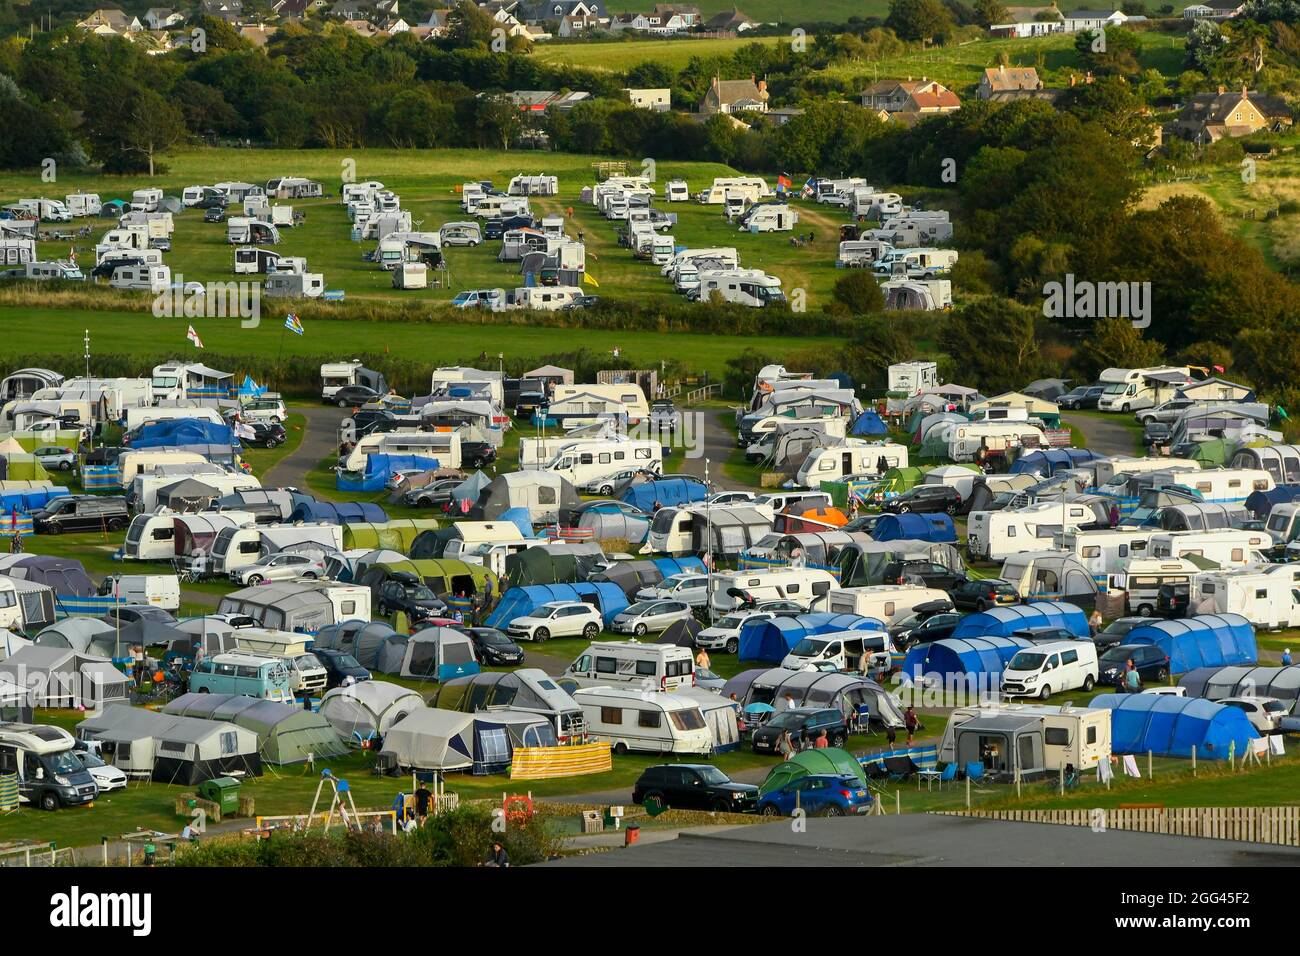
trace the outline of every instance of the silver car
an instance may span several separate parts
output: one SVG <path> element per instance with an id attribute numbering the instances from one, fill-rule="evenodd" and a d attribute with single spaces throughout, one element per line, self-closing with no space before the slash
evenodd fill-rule
<path id="1" fill-rule="evenodd" d="M 278 553 L 261 557 L 254 564 L 232 571 L 229 576 L 234 583 L 247 586 L 251 586 L 271 581 L 313 580 L 324 576 L 323 563 L 316 558 L 304 554 L 286 553 Z"/>
<path id="2" fill-rule="evenodd" d="M 43 446 L 36 449 L 33 456 L 48 470 L 70 471 L 75 469 L 77 464 L 77 455 L 75 450 L 59 446 Z"/>
<path id="3" fill-rule="evenodd" d="M 617 633 L 631 634 L 639 637 L 651 632 L 660 632 L 676 621 L 690 619 L 693 615 L 690 607 L 685 602 L 674 600 L 651 600 L 634 603 L 615 616 L 610 629 Z"/>

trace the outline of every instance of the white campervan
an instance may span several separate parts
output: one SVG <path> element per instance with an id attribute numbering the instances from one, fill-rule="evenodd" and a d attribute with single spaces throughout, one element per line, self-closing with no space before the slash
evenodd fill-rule
<path id="1" fill-rule="evenodd" d="M 708 271 L 702 270 L 698 272 L 698 284 L 695 289 L 695 300 L 705 304 L 714 296 L 723 302 L 757 308 L 786 301 L 780 278 L 766 273 L 762 270 L 735 269 L 719 271 Z"/>
<path id="2" fill-rule="evenodd" d="M 1251 568 L 1232 571 L 1202 573 L 1195 576 L 1190 593 L 1191 610 L 1201 614 L 1238 613 L 1258 629 L 1279 630 L 1300 625 L 1300 592 L 1294 574 L 1272 573 Z"/>
<path id="3" fill-rule="evenodd" d="M 888 664 L 893 648 L 886 631 L 860 630 L 821 633 L 803 638 L 780 663 L 781 667 L 795 670 L 832 668 L 836 670 L 858 673 L 862 670 L 863 656 L 867 657 L 871 665 Z"/>
<path id="4" fill-rule="evenodd" d="M 1156 366 L 1136 369 L 1107 368 L 1100 373 L 1098 382 L 1105 386 L 1098 402 L 1098 410 L 1105 412 L 1130 412 L 1160 404 L 1175 397 L 1178 389 L 1191 381 L 1190 367 Z"/>
<path id="5" fill-rule="evenodd" d="M 629 752 L 698 754 L 707 755 L 713 750 L 713 736 L 697 702 L 685 696 L 670 694 L 650 694 L 634 689 L 603 686 L 576 689 L 572 696 L 582 709 L 589 733 L 598 740 L 608 740 L 614 753 L 625 754 Z"/>
<path id="6" fill-rule="evenodd" d="M 1240 567 L 1255 564 L 1267 564 L 1268 560 L 1261 552 L 1272 548 L 1272 537 L 1265 531 L 1223 529 L 1212 531 L 1164 532 L 1151 537 L 1148 548 L 1150 557 L 1158 560 L 1179 559 L 1194 557 L 1214 562 L 1224 567 L 1233 566 Z"/>
<path id="7" fill-rule="evenodd" d="M 563 672 L 559 678 L 572 680 L 581 685 L 620 683 L 634 684 L 641 691 L 673 691 L 680 687 L 694 686 L 694 660 L 690 649 L 671 644 L 644 643 L 631 640 L 625 641 L 592 642 Z"/>
<path id="8" fill-rule="evenodd" d="M 1039 502 L 1022 509 L 1010 509 L 973 512 L 968 516 L 967 543 L 969 553 L 973 558 L 1000 561 L 1014 554 L 1049 549 L 1056 533 L 1075 530 L 1096 521 L 1096 515 L 1091 507 L 1073 502 L 1048 501 Z"/>
<path id="9" fill-rule="evenodd" d="M 1090 640 L 1058 641 L 1036 644 L 1018 651 L 1004 669 L 1002 674 L 1001 691 L 1005 697 L 1036 696 L 1045 699 L 1054 693 L 1077 689 L 1090 692 L 1097 682 L 1099 672 L 1096 645 Z"/>

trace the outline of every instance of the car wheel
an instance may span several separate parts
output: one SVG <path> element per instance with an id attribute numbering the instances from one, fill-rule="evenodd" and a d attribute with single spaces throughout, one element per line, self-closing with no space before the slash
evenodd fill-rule
<path id="1" fill-rule="evenodd" d="M 1095 684 L 1094 678 L 1090 675 L 1086 675 L 1083 685 L 1084 692 L 1089 692 L 1094 688 Z"/>
<path id="2" fill-rule="evenodd" d="M 727 640 L 725 647 L 726 654 L 736 654 L 738 651 L 738 639 L 732 638 Z"/>
<path id="3" fill-rule="evenodd" d="M 987 602 L 983 599 L 978 599 L 975 603 L 974 607 L 977 612 L 982 612 L 987 610 L 988 606 Z"/>
<path id="4" fill-rule="evenodd" d="M 1169 674 L 1168 669 L 1163 667 L 1157 671 L 1156 676 L 1156 681 L 1167 681 Z"/>
<path id="5" fill-rule="evenodd" d="M 628 749 L 627 744 L 621 741 L 614 745 L 613 750 L 614 753 L 621 756 L 628 754 Z M 658 795 L 661 802 L 662 802 L 662 795 Z"/>
<path id="6" fill-rule="evenodd" d="M 637 637 L 643 637 L 647 633 L 648 627 L 643 623 L 635 625 L 634 634 Z"/>
<path id="7" fill-rule="evenodd" d="M 317 576 L 315 572 L 304 572 L 302 576 L 304 580 L 316 580 Z"/>
<path id="8" fill-rule="evenodd" d="M 55 793 L 49 791 L 42 793 L 39 803 L 42 810 L 49 811 L 55 811 L 59 809 L 59 799 Z"/>
<path id="9" fill-rule="evenodd" d="M 533 633 L 533 638 L 536 642 L 541 643 L 545 642 L 549 638 L 550 634 L 549 629 L 542 627 L 538 627 Z"/>
<path id="10" fill-rule="evenodd" d="M 1142 617 L 1148 617 L 1152 615 L 1154 609 L 1148 604 L 1142 604 L 1137 609 L 1137 614 Z"/>
<path id="11" fill-rule="evenodd" d="M 1045 700 L 1050 697 L 1051 693 L 1050 685 L 1045 685 L 1041 689 L 1039 696 L 1041 699 Z"/>
<path id="12" fill-rule="evenodd" d="M 336 403 L 339 408 L 343 408 L 347 407 L 347 402 L 341 400 Z"/>
<path id="13" fill-rule="evenodd" d="M 262 575 L 254 574 L 247 577 L 246 583 L 250 586 L 255 586 L 261 584 L 263 580 Z"/>
<path id="14" fill-rule="evenodd" d="M 949 503 L 945 508 L 945 512 L 950 516 L 954 516 L 957 512 L 957 505 Z"/>
<path id="15" fill-rule="evenodd" d="M 612 486 L 606 485 L 607 486 L 602 486 L 598 493 L 601 497 L 611 497 L 613 494 L 613 490 Z"/>
<path id="16" fill-rule="evenodd" d="M 65 461 L 61 461 L 58 466 L 60 470 L 65 471 L 70 470 L 71 466 L 69 462 Z"/>
<path id="17" fill-rule="evenodd" d="M 57 523 L 50 523 L 46 528 L 46 533 L 53 535 L 59 535 L 62 531 L 61 526 Z"/>
<path id="18" fill-rule="evenodd" d="M 846 741 L 846 735 L 838 733 L 830 738 L 830 742 L 831 746 L 839 748 L 843 747 Z"/>
<path id="19" fill-rule="evenodd" d="M 832 803 L 825 808 L 823 812 L 823 816 L 830 818 L 842 816 L 844 811 L 836 804 Z"/>
<path id="20" fill-rule="evenodd" d="M 759 812 L 761 816 L 772 818 L 779 816 L 780 812 L 774 804 L 764 804 Z"/>
<path id="21" fill-rule="evenodd" d="M 583 637 L 590 641 L 595 639 L 599 632 L 599 627 L 594 622 L 590 622 L 583 628 Z"/>
<path id="22" fill-rule="evenodd" d="M 906 504 L 903 504 L 898 507 L 898 513 L 903 514 L 911 512 L 910 506 Z"/>
<path id="23" fill-rule="evenodd" d="M 719 799 L 713 801 L 711 808 L 714 812 L 730 812 L 730 807 L 726 800 Z"/>

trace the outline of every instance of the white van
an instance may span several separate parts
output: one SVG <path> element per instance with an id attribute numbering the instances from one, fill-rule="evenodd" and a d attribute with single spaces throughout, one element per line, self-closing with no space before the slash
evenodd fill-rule
<path id="1" fill-rule="evenodd" d="M 1048 500 L 1039 502 L 1022 509 L 1010 509 L 972 512 L 968 517 L 967 543 L 968 551 L 972 558 L 999 561 L 1019 553 L 1048 549 L 1057 533 L 1076 530 L 1081 526 L 1096 522 L 1096 515 L 1091 507 L 1067 501 L 1063 503 Z"/>
<path id="2" fill-rule="evenodd" d="M 1265 531 L 1224 529 L 1215 531 L 1164 532 L 1151 537 L 1149 544 L 1149 553 L 1152 558 L 1160 560 L 1179 559 L 1193 556 L 1211 561 L 1225 567 L 1268 563 L 1267 558 L 1259 552 L 1272 548 L 1272 537 Z"/>
<path id="3" fill-rule="evenodd" d="M 1054 693 L 1077 689 L 1090 692 L 1097 682 L 1099 670 L 1095 643 L 1089 640 L 1047 642 L 1022 649 L 1015 654 L 1002 673 L 1001 692 L 1005 697 L 1036 696 L 1045 699 Z"/>
<path id="4" fill-rule="evenodd" d="M 1104 369 L 1099 376 L 1099 382 L 1105 386 L 1098 402 L 1098 410 L 1105 412 L 1128 412 L 1156 406 L 1176 397 L 1178 390 L 1191 380 L 1190 367 L 1156 366 L 1136 369 L 1112 368 Z"/>
<path id="5" fill-rule="evenodd" d="M 509 298 L 513 308 L 549 311 L 557 311 L 580 300 L 585 294 L 582 289 L 574 286 L 539 286 L 537 287 L 516 287 Z"/>
<path id="6" fill-rule="evenodd" d="M 1044 765 L 1046 770 L 1057 771 L 1069 766 L 1079 771 L 1094 769 L 1101 761 L 1109 761 L 1111 754 L 1111 711 L 1106 709 L 1035 704 L 1006 703 L 989 706 L 970 706 L 957 708 L 952 711 L 939 745 L 938 758 L 941 763 L 956 762 L 955 730 L 967 721 L 979 717 L 1008 716 L 1034 718 L 1042 721 L 1044 748 Z"/>
<path id="7" fill-rule="evenodd" d="M 757 202 L 773 195 L 770 186 L 760 177 L 717 177 L 709 188 L 700 192 L 696 197 L 697 203 L 719 205 L 724 203 L 728 194 L 742 196 L 750 202 Z"/>
<path id="8" fill-rule="evenodd" d="M 1160 588 L 1164 584 L 1189 584 L 1202 570 L 1190 561 L 1178 559 L 1159 559 L 1149 557 L 1138 559 L 1132 559 L 1122 573 L 1109 575 L 1108 590 L 1125 592 L 1127 613 L 1150 617 L 1155 611 Z"/>
<path id="9" fill-rule="evenodd" d="M 102 204 L 101 197 L 94 193 L 74 193 L 66 196 L 65 201 L 69 214 L 73 217 L 85 217 L 99 215 L 102 210 Z"/>
<path id="10" fill-rule="evenodd" d="M 719 572 L 710 576 L 710 606 L 716 611 L 727 612 L 749 603 L 768 600 L 790 600 L 812 610 L 826 610 L 827 597 L 836 586 L 836 580 L 829 572 L 818 569 L 779 568 L 751 571 Z"/>
<path id="11" fill-rule="evenodd" d="M 837 589 L 830 592 L 825 610 L 831 613 L 847 613 L 876 619 L 885 624 L 889 624 L 911 614 L 917 606 L 936 601 L 949 601 L 947 593 L 938 589 L 906 584 L 894 584 L 857 587 Z"/>
<path id="12" fill-rule="evenodd" d="M 757 308 L 786 301 L 780 278 L 766 273 L 762 270 L 737 269 L 721 271 L 699 271 L 695 300 L 706 304 L 714 295 L 723 302 Z"/>
<path id="13" fill-rule="evenodd" d="M 115 596 L 124 603 L 133 604 L 146 604 L 170 611 L 178 611 L 180 604 L 180 590 L 178 577 L 174 574 L 124 574 L 114 576 L 109 594 Z"/>
<path id="14" fill-rule="evenodd" d="M 873 666 L 888 664 L 893 648 L 886 631 L 857 630 L 816 634 L 803 638 L 781 662 L 780 667 L 794 670 L 811 669 L 822 669 L 828 666 L 840 671 L 857 673 L 861 670 L 862 658 L 867 656 Z"/>
<path id="15" fill-rule="evenodd" d="M 847 439 L 842 443 L 830 448 L 821 448 L 810 451 L 797 472 L 794 482 L 799 486 L 810 489 L 819 489 L 824 481 L 837 482 L 850 475 L 881 475 L 879 464 L 882 457 L 889 468 L 903 468 L 908 466 L 908 450 L 906 446 L 890 442 L 870 442 L 858 439 Z"/>
<path id="16" fill-rule="evenodd" d="M 572 697 L 581 706 L 589 733 L 598 740 L 608 740 L 614 753 L 622 755 L 630 752 L 698 754 L 707 755 L 713 751 L 713 736 L 697 703 L 688 697 L 671 694 L 649 694 L 629 688 L 594 686 L 573 691 Z"/>
<path id="17" fill-rule="evenodd" d="M 545 466 L 544 470 L 556 473 L 577 487 L 623 470 L 644 469 L 658 472 L 662 470 L 663 448 L 659 442 L 643 440 L 611 441 L 607 440 L 568 446 L 559 452 L 555 458 Z"/>
<path id="18" fill-rule="evenodd" d="M 171 272 L 169 266 L 161 265 L 138 264 L 122 266 L 114 270 L 109 282 L 112 288 L 146 291 L 158 296 L 167 291 L 171 284 Z"/>
<path id="19" fill-rule="evenodd" d="M 694 660 L 690 649 L 670 644 L 642 643 L 635 640 L 624 641 L 592 642 L 560 675 L 561 680 L 570 679 L 581 685 L 624 683 L 633 684 L 639 692 L 673 691 L 680 687 L 694 686 Z"/>

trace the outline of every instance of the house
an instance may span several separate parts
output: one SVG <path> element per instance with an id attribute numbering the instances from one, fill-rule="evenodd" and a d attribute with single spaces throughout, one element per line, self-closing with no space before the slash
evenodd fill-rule
<path id="1" fill-rule="evenodd" d="M 1095 32 L 1101 31 L 1109 27 L 1121 26 L 1133 19 L 1120 10 L 1096 10 L 1080 9 L 1065 14 L 1063 18 L 1064 31 L 1068 33 L 1082 32 L 1086 31 Z"/>
<path id="2" fill-rule="evenodd" d="M 426 28 L 431 36 L 441 36 L 445 35 L 447 28 L 447 21 L 450 10 L 432 10 L 426 20 L 411 29 L 414 31 L 421 27 Z"/>
<path id="3" fill-rule="evenodd" d="M 570 16 L 589 18 L 600 18 L 604 13 L 600 0 L 526 0 L 517 4 L 506 4 L 501 6 L 521 22 L 535 25 L 553 21 L 558 21 Z"/>
<path id="4" fill-rule="evenodd" d="M 199 12 L 205 16 L 223 20 L 232 24 L 240 21 L 243 15 L 243 0 L 201 0 Z"/>
<path id="5" fill-rule="evenodd" d="M 143 23 L 148 30 L 161 31 L 181 25 L 185 22 L 185 16 L 168 8 L 151 8 L 144 14 Z"/>
<path id="6" fill-rule="evenodd" d="M 596 17 L 566 16 L 560 20 L 556 33 L 559 37 L 566 38 L 577 37 L 598 29 L 608 28 L 611 24 L 608 19 Z"/>
<path id="7" fill-rule="evenodd" d="M 990 35 L 997 37 L 1011 37 L 1020 38 L 1041 36 L 1064 31 L 1063 16 L 1058 8 L 1053 4 L 1045 7 L 1006 7 L 1007 19 L 1003 22 L 989 26 Z"/>
<path id="8" fill-rule="evenodd" d="M 657 3 L 652 10 L 652 14 L 665 18 L 676 17 L 680 19 L 686 29 L 694 29 L 702 24 L 703 18 L 699 7 L 691 4 Z"/>
<path id="9" fill-rule="evenodd" d="M 627 94 L 629 102 L 635 107 L 655 111 L 663 112 L 671 109 L 671 88 L 626 88 L 622 91 Z"/>
<path id="10" fill-rule="evenodd" d="M 1182 17 L 1186 19 L 1201 19 L 1205 18 L 1218 19 L 1228 19 L 1236 17 L 1243 11 L 1245 4 L 1236 0 L 1211 0 L 1207 3 L 1195 3 L 1183 8 Z"/>
<path id="11" fill-rule="evenodd" d="M 741 33 L 759 26 L 760 22 L 733 7 L 729 12 L 720 12 L 707 20 L 704 25 L 705 29 L 710 32 L 724 32 Z"/>
<path id="12" fill-rule="evenodd" d="M 860 97 L 861 105 L 865 108 L 890 114 L 899 113 L 948 113 L 960 109 L 961 103 L 956 94 L 939 83 L 924 78 L 920 81 L 914 81 L 910 77 L 906 80 L 889 79 L 878 81 L 863 91 Z"/>
<path id="13" fill-rule="evenodd" d="M 610 18 L 608 27 L 611 32 L 620 32 L 629 31 L 661 36 L 672 36 L 689 30 L 685 20 L 678 14 L 661 15 L 653 13 L 624 13 L 617 14 Z"/>
<path id="14" fill-rule="evenodd" d="M 271 10 L 284 20 L 299 20 L 310 14 L 318 14 L 328 10 L 330 6 L 329 0 L 278 0 L 272 6 Z"/>
<path id="15" fill-rule="evenodd" d="M 770 109 L 763 114 L 765 119 L 769 121 L 773 126 L 782 126 L 789 122 L 791 119 L 804 114 L 805 110 L 801 108 L 787 107 L 786 108 Z"/>
<path id="16" fill-rule="evenodd" d="M 401 17 L 391 17 L 381 21 L 380 25 L 380 29 L 384 32 L 390 35 L 407 32 L 411 29 L 410 25 Z"/>
<path id="17" fill-rule="evenodd" d="M 346 20 L 368 19 L 374 8 L 374 4 L 366 0 L 337 0 L 329 10 L 329 15 Z"/>
<path id="18" fill-rule="evenodd" d="M 985 69 L 975 93 L 979 99 L 994 99 L 996 94 L 1011 94 L 1011 98 L 1016 98 L 1017 94 L 1030 94 L 1043 89 L 1043 84 L 1034 67 L 1010 67 L 1000 64 L 998 67 Z"/>
<path id="19" fill-rule="evenodd" d="M 79 28 L 98 35 L 124 35 L 141 32 L 144 28 L 139 19 L 128 15 L 119 9 L 106 9 L 95 10 L 85 18 L 76 24 Z"/>
<path id="20" fill-rule="evenodd" d="M 268 42 L 279 31 L 276 26 L 261 24 L 242 26 L 239 30 L 240 36 L 257 48 L 265 48 Z"/>
<path id="21" fill-rule="evenodd" d="M 709 88 L 700 103 L 699 113 L 709 115 L 719 113 L 730 114 L 742 111 L 767 112 L 769 96 L 766 80 L 757 80 L 752 76 L 746 80 L 722 80 L 715 75 Z"/>
<path id="22" fill-rule="evenodd" d="M 1164 128 L 1165 136 L 1177 136 L 1199 145 L 1208 145 L 1226 137 L 1243 137 L 1262 130 L 1279 131 L 1292 125 L 1293 119 L 1290 109 L 1280 97 L 1260 95 L 1244 88 L 1239 92 L 1228 92 L 1220 86 L 1217 93 L 1198 94 L 1190 98 L 1177 119 Z"/>

